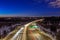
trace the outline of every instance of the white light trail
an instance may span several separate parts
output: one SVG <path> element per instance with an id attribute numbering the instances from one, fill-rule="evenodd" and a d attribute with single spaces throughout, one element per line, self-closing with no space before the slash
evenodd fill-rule
<path id="1" fill-rule="evenodd" d="M 18 33 L 22 33 L 20 32 L 25 28 L 22 27 L 13 37 L 11 40 L 15 40 L 15 38 L 20 34 Z"/>

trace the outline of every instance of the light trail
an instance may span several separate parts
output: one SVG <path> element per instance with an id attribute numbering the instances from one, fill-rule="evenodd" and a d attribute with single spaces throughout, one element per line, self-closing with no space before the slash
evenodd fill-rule
<path id="1" fill-rule="evenodd" d="M 15 40 L 15 39 L 21 32 L 24 28 L 22 27 L 13 37 L 11 40 Z"/>

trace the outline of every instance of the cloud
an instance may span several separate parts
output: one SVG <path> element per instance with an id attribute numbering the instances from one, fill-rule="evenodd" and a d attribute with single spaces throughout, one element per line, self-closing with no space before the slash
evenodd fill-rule
<path id="1" fill-rule="evenodd" d="M 47 3 L 52 7 L 57 8 L 60 8 L 60 0 L 56 0 L 52 2 Z"/>
<path id="2" fill-rule="evenodd" d="M 48 4 L 48 6 L 55 8 L 60 8 L 60 0 L 32 0 L 36 3 L 43 3 L 43 2 Z"/>

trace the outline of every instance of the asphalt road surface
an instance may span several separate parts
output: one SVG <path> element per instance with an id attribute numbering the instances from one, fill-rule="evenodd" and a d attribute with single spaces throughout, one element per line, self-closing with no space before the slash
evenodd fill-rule
<path id="1" fill-rule="evenodd" d="M 38 31 L 39 30 L 33 29 L 28 28 L 27 35 L 27 40 L 52 40 L 52 39 Z"/>

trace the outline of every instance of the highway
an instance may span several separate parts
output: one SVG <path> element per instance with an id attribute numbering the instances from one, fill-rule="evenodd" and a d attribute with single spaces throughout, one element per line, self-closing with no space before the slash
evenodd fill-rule
<path id="1" fill-rule="evenodd" d="M 28 40 L 53 40 L 51 39 L 47 36 L 41 33 L 36 29 L 35 30 L 31 29 L 33 30 L 28 30 L 27 39 Z"/>
<path id="2" fill-rule="evenodd" d="M 22 27 L 17 31 L 16 31 L 14 35 L 13 33 L 15 32 L 12 32 L 13 36 L 12 35 L 8 35 L 10 36 L 4 38 L 3 40 L 56 40 L 54 39 L 53 38 L 53 37 L 46 33 L 45 33 L 42 31 L 40 29 L 36 24 L 36 22 L 41 21 L 42 23 L 43 19 L 39 19 L 41 20 L 36 20 L 31 22 L 24 25 L 24 27 Z M 17 30 L 17 29 L 16 28 L 16 30 Z M 11 38 L 8 38 L 9 37 Z"/>

